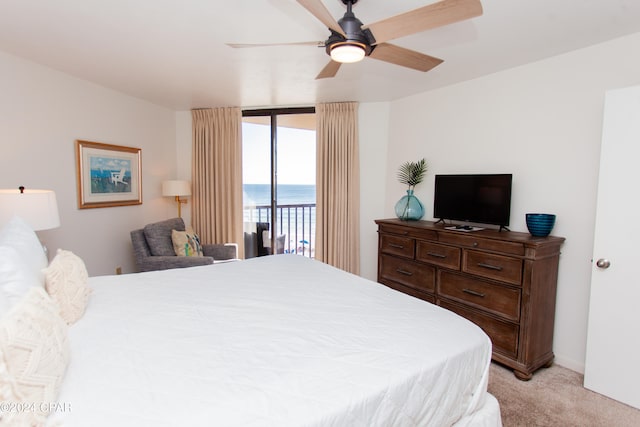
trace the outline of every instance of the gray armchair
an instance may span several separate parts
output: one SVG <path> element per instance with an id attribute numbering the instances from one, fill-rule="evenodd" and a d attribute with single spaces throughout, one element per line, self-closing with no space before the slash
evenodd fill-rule
<path id="1" fill-rule="evenodd" d="M 188 256 L 176 256 L 171 237 L 171 230 L 185 231 L 185 224 L 181 217 L 146 225 L 143 229 L 131 231 L 131 239 L 134 250 L 136 261 L 139 271 L 148 271 L 190 267 L 195 266 L 213 264 L 215 260 L 228 260 L 237 258 L 237 245 L 233 243 L 219 244 L 206 244 L 202 245 L 204 256 L 200 257 Z"/>

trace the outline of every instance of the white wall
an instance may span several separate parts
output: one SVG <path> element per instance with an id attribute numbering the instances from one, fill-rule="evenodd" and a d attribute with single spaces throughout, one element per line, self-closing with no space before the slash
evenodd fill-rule
<path id="1" fill-rule="evenodd" d="M 380 197 L 386 193 L 387 160 L 387 145 L 389 140 L 389 123 L 390 103 L 360 103 L 359 108 L 359 142 L 361 202 L 360 207 L 360 250 L 361 270 L 360 275 L 371 280 L 377 280 L 377 254 L 378 242 L 377 227 L 373 220 L 383 218 L 385 210 L 385 197 Z"/>
<path id="2" fill-rule="evenodd" d="M 558 364 L 583 372 L 584 365 L 589 292 L 604 94 L 605 90 L 640 84 L 640 33 L 609 42 L 452 86 L 395 101 L 391 106 L 390 133 L 387 166 L 385 214 L 392 218 L 394 204 L 404 194 L 405 188 L 395 180 L 395 172 L 401 163 L 425 157 L 430 165 L 428 179 L 416 188 L 416 194 L 427 207 L 426 219 L 432 219 L 434 175 L 442 173 L 514 173 L 511 230 L 526 231 L 524 217 L 527 212 L 545 212 L 558 214 L 553 234 L 566 237 L 562 250 L 558 287 L 554 349 Z"/>
<path id="3" fill-rule="evenodd" d="M 176 148 L 177 170 L 175 177 L 169 179 L 177 179 L 192 182 L 192 118 L 191 111 L 180 111 L 176 113 Z M 192 202 L 190 197 L 187 197 L 187 203 L 182 205 L 182 217 L 186 224 L 191 224 L 191 210 Z M 174 202 L 175 211 L 177 211 L 176 203 Z"/>
<path id="4" fill-rule="evenodd" d="M 4 53 L 0 53 L 0 153 L 2 164 L 0 168 L 0 188 L 16 188 L 21 185 L 30 188 L 52 189 L 56 192 L 62 227 L 37 233 L 53 254 L 57 248 L 71 250 L 83 258 L 91 275 L 114 274 L 116 267 L 122 267 L 123 273 L 134 271 L 134 261 L 129 232 L 149 222 L 175 216 L 175 207 L 160 195 L 162 180 L 172 178 L 176 170 L 175 138 L 176 124 L 174 112 Z M 79 210 L 77 206 L 76 179 L 76 166 L 74 143 L 76 139 L 142 148 L 143 205 Z"/>

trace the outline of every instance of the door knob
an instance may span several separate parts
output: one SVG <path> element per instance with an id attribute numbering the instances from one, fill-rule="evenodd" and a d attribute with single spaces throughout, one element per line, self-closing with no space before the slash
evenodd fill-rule
<path id="1" fill-rule="evenodd" d="M 598 268 L 605 269 L 609 268 L 611 264 L 609 260 L 601 258 L 597 260 L 596 265 Z"/>

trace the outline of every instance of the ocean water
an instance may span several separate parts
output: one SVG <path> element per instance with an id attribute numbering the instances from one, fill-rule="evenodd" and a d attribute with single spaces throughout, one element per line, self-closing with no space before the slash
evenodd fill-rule
<path id="1" fill-rule="evenodd" d="M 277 186 L 277 197 L 278 205 L 312 204 L 316 204 L 316 194 L 315 185 L 300 185 L 282 184 Z M 270 194 L 271 188 L 269 184 L 243 184 L 243 198 L 245 206 L 249 206 L 254 205 L 258 206 L 270 204 Z"/>

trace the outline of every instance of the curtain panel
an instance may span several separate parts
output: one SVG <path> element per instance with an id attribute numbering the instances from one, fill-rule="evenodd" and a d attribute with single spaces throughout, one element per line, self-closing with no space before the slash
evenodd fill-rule
<path id="1" fill-rule="evenodd" d="M 358 104 L 354 102 L 346 103 L 324 103 L 316 105 L 317 158 L 316 199 L 316 239 L 315 258 L 326 263 L 354 274 L 360 273 L 359 250 L 360 227 L 359 222 L 359 196 L 360 192 L 359 172 L 358 125 L 357 118 Z"/>
<path id="2" fill-rule="evenodd" d="M 193 147 L 192 183 L 193 201 L 192 224 L 204 243 L 238 243 L 238 256 L 243 257 L 244 252 L 243 225 L 242 174 L 242 113 L 238 107 L 192 110 Z"/>

